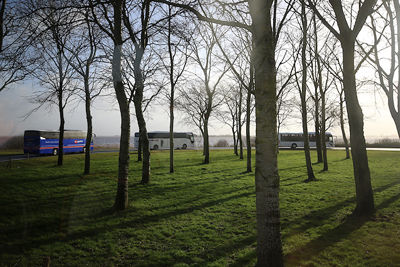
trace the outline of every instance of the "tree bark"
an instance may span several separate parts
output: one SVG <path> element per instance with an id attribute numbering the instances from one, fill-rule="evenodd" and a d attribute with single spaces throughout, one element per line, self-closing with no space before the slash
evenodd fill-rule
<path id="1" fill-rule="evenodd" d="M 252 84 L 247 93 L 246 106 L 246 138 L 247 158 L 247 172 L 252 172 L 252 165 L 251 167 L 252 162 L 251 157 L 252 159 L 251 152 L 252 152 L 251 145 L 250 126 L 251 120 L 250 122 L 251 116 L 251 91 L 253 87 L 253 85 Z M 253 71 L 250 71 L 251 75 L 250 73 L 251 80 L 253 80 Z M 253 83 L 252 81 L 251 84 Z"/>
<path id="2" fill-rule="evenodd" d="M 139 133 L 138 148 L 138 156 L 137 160 L 138 162 L 142 161 L 142 143 L 140 137 L 140 131 Z"/>
<path id="3" fill-rule="evenodd" d="M 91 100 L 89 86 L 89 77 L 85 75 L 84 87 L 85 85 L 85 107 L 86 111 L 87 129 L 87 133 L 85 149 L 85 159 L 84 174 L 89 174 L 90 172 L 90 165 L 91 145 L 93 133 L 92 123 L 91 106 Z"/>
<path id="4" fill-rule="evenodd" d="M 171 86 L 171 90 L 170 109 L 170 151 L 170 173 L 174 173 L 174 91 Z"/>
<path id="5" fill-rule="evenodd" d="M 308 133 L 307 108 L 306 98 L 307 88 L 307 64 L 306 60 L 307 38 L 307 19 L 305 9 L 305 4 L 303 1 L 302 6 L 302 29 L 303 35 L 302 52 L 302 80 L 300 96 L 301 96 L 302 119 L 302 123 L 304 143 L 304 149 L 307 171 L 308 177 L 306 181 L 316 181 L 313 170 L 310 153 L 309 137 Z"/>
<path id="6" fill-rule="evenodd" d="M 277 156 L 277 139 L 276 102 L 276 74 L 275 51 L 275 39 L 272 28 L 271 21 L 271 6 L 273 1 L 254 0 L 249 2 L 250 13 L 252 18 L 252 29 L 254 40 L 254 48 L 255 56 L 254 60 L 255 74 L 256 128 L 256 171 L 255 175 L 256 191 L 257 235 L 257 266 L 283 266 L 282 245 L 280 231 L 279 188 L 279 180 Z"/>
<path id="7" fill-rule="evenodd" d="M 239 157 L 242 161 L 243 159 L 243 149 L 242 130 L 242 101 L 243 95 L 242 90 L 243 90 L 241 85 L 240 88 L 239 97 L 238 116 L 238 122 L 237 120 L 238 130 L 239 148 Z"/>
<path id="8" fill-rule="evenodd" d="M 317 162 L 322 164 L 323 160 L 322 149 L 321 140 L 322 140 L 320 132 L 321 127 L 319 117 L 319 110 L 320 112 L 319 103 L 319 88 L 318 84 L 316 84 L 315 89 L 315 100 L 314 98 L 315 106 L 315 133 L 317 156 Z M 316 23 L 316 18 L 314 14 L 313 16 L 314 31 L 315 45 L 315 55 L 317 58 L 317 60 L 319 60 L 318 55 L 318 35 Z"/>
<path id="9" fill-rule="evenodd" d="M 325 88 L 323 88 L 322 70 L 321 65 L 321 61 L 319 57 L 318 50 L 318 34 L 316 28 L 316 23 L 314 18 L 314 24 L 315 44 L 316 58 L 318 77 L 318 85 L 321 98 L 321 132 L 319 141 L 321 142 L 323 155 L 323 162 L 324 164 L 323 171 L 328 171 L 328 161 L 327 157 L 326 138 L 326 99 Z"/>
<path id="10" fill-rule="evenodd" d="M 60 121 L 59 132 L 58 156 L 58 166 L 63 166 L 64 147 L 63 143 L 64 135 L 65 120 L 64 113 L 63 94 L 64 88 L 64 79 L 63 70 L 62 49 L 60 45 L 58 40 L 57 35 L 54 34 L 56 41 L 58 52 L 57 56 L 58 64 L 58 73 L 59 83 L 57 92 L 58 100 L 58 105 Z"/>
<path id="11" fill-rule="evenodd" d="M 233 141 L 234 153 L 237 157 L 238 155 L 238 149 L 236 139 L 235 127 L 237 126 L 233 125 L 232 124 L 231 131 L 232 129 Z"/>
<path id="12" fill-rule="evenodd" d="M 125 93 L 122 79 L 121 68 L 122 46 L 123 42 L 122 37 L 122 0 L 116 0 L 113 2 L 114 16 L 114 48 L 113 57 L 112 72 L 114 87 L 120 110 L 121 122 L 121 133 L 119 155 L 118 178 L 118 185 L 114 208 L 118 210 L 125 210 L 128 206 L 128 184 L 129 162 L 130 125 L 130 119 L 129 104 Z"/>
<path id="13" fill-rule="evenodd" d="M 364 132 L 363 113 L 358 101 L 354 69 L 354 59 L 355 37 L 350 34 L 341 40 L 343 53 L 343 71 L 344 89 L 349 122 L 350 130 L 350 140 L 356 189 L 356 199 L 357 205 L 354 213 L 357 215 L 370 215 L 374 210 L 374 202 L 369 169 Z"/>
<path id="14" fill-rule="evenodd" d="M 340 107 L 339 105 L 340 111 L 340 124 L 342 135 L 343 140 L 345 145 L 346 155 L 346 159 L 349 159 L 350 157 L 349 146 L 348 141 L 345 130 L 344 115 L 344 111 L 343 104 L 344 102 L 343 97 L 343 93 L 342 91 L 339 95 L 340 99 Z"/>
<path id="15" fill-rule="evenodd" d="M 170 134 L 170 173 L 174 173 L 174 96 L 175 91 L 174 70 L 174 58 L 172 50 L 171 35 L 172 30 L 171 27 L 171 7 L 169 7 L 168 28 L 168 32 L 167 39 L 169 56 L 170 64 L 170 71 L 169 75 L 170 81 L 170 130 L 169 128 Z"/>
<path id="16" fill-rule="evenodd" d="M 206 117 L 204 121 L 204 162 L 205 164 L 209 164 L 210 160 L 209 149 L 209 142 L 208 125 L 208 117 L 207 117 Z M 207 113 L 206 115 L 207 116 Z"/>
<path id="17" fill-rule="evenodd" d="M 59 130 L 59 134 L 58 153 L 58 166 L 62 166 L 63 165 L 64 145 L 63 146 L 64 132 L 65 122 L 63 105 L 62 100 L 62 92 L 59 92 L 58 102 L 60 122 Z"/>
<path id="18" fill-rule="evenodd" d="M 136 53 L 135 57 L 134 68 L 135 82 L 137 86 L 136 91 L 134 97 L 134 102 L 135 110 L 139 128 L 139 133 L 142 146 L 143 153 L 142 172 L 142 177 L 141 184 L 148 184 L 150 181 L 150 152 L 149 141 L 147 133 L 146 124 L 144 117 L 142 106 L 143 100 L 143 95 L 144 87 L 142 71 L 140 66 L 144 52 L 143 48 L 137 46 L 135 47 Z"/>

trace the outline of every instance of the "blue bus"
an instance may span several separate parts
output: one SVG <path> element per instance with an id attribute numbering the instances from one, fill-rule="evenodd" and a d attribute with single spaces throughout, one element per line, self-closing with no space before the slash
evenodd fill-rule
<path id="1" fill-rule="evenodd" d="M 57 155 L 59 150 L 59 131 L 52 131 L 30 130 L 26 130 L 24 134 L 24 153 L 37 154 L 41 155 L 48 154 Z M 70 130 L 64 130 L 64 138 L 63 145 L 64 153 L 84 153 L 86 144 L 86 131 Z M 91 147 L 91 151 L 93 151 L 93 140 L 92 138 Z"/>

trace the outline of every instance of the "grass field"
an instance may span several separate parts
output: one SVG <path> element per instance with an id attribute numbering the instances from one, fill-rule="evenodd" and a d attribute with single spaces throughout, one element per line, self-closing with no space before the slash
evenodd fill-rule
<path id="1" fill-rule="evenodd" d="M 140 164 L 135 161 L 136 155 L 132 155 L 129 196 L 131 205 L 127 211 L 115 213 L 109 208 L 113 205 L 117 183 L 116 179 L 118 155 L 114 153 L 93 154 L 92 175 L 82 176 L 83 155 L 66 155 L 64 167 L 56 167 L 56 157 L 46 157 L 14 162 L 11 169 L 0 163 L 0 203 L 1 207 L 0 232 L 0 265 L 21 266 L 25 265 L 36 266 L 41 264 L 44 258 L 50 257 L 51 265 L 88 266 L 184 266 L 189 265 L 206 266 L 254 266 L 256 260 L 255 201 L 254 174 L 244 174 L 245 161 L 241 161 L 229 151 L 219 151 L 211 150 L 211 164 L 203 165 L 200 151 L 176 151 L 176 174 L 169 174 L 169 152 L 156 152 L 152 154 L 152 179 L 150 185 L 140 185 Z M 303 183 L 306 174 L 303 151 L 281 151 L 279 158 L 281 181 L 281 212 L 283 245 L 286 266 L 400 266 L 400 152 L 368 152 L 377 211 L 371 219 L 357 220 L 349 216 L 355 205 L 355 190 L 351 160 L 344 160 L 344 151 L 329 151 L 330 169 L 327 173 L 320 172 L 322 165 L 314 165 L 318 182 Z"/>

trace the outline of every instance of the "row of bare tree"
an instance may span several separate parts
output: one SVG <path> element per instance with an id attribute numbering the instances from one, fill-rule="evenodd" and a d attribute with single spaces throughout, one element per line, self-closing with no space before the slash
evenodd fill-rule
<path id="1" fill-rule="evenodd" d="M 59 166 L 63 161 L 62 144 L 65 120 L 64 109 L 70 101 L 78 96 L 85 102 L 88 131 L 84 173 L 90 173 L 90 143 L 93 131 L 91 108 L 97 96 L 111 93 L 106 88 L 113 87 L 121 117 L 121 133 L 118 172 L 118 183 L 114 209 L 121 210 L 128 208 L 128 189 L 131 110 L 134 110 L 139 129 L 140 143 L 139 160 L 142 160 L 142 184 L 150 183 L 151 156 L 144 112 L 157 96 L 167 104 L 170 117 L 170 133 L 174 131 L 175 108 L 182 110 L 187 120 L 198 127 L 204 142 L 204 163 L 210 163 L 209 140 L 209 122 L 214 115 L 231 127 L 235 146 L 235 153 L 243 160 L 242 128 L 245 124 L 247 171 L 252 172 L 250 133 L 253 111 L 255 111 L 256 137 L 256 166 L 255 175 L 257 222 L 257 257 L 259 266 L 283 266 L 280 227 L 278 153 L 278 131 L 293 114 L 293 109 L 299 107 L 303 129 L 305 158 L 309 182 L 316 179 L 312 167 L 308 136 L 310 117 L 314 124 L 317 141 L 318 162 L 324 162 L 324 171 L 328 171 L 328 156 L 325 141 L 325 132 L 331 126 L 333 117 L 338 117 L 346 147 L 346 158 L 350 158 L 345 128 L 346 108 L 350 132 L 350 143 L 356 189 L 356 207 L 354 214 L 360 216 L 370 215 L 375 209 L 364 134 L 364 119 L 357 92 L 358 88 L 366 83 L 356 80 L 356 74 L 366 65 L 374 66 L 377 77 L 373 82 L 382 89 L 388 100 L 388 105 L 400 137 L 400 95 L 398 91 L 400 83 L 400 5 L 394 0 L 335 1 L 302 0 L 194 1 L 152 0 L 72 0 L 26 0 L 20 1 L 0 0 L 0 90 L 28 77 L 39 82 L 43 89 L 35 92 L 33 99 L 41 106 L 54 103 L 58 108 L 60 120 Z M 170 173 L 174 172 L 173 134 L 170 143 Z M 365 40 L 362 35 L 371 33 L 374 40 Z"/>

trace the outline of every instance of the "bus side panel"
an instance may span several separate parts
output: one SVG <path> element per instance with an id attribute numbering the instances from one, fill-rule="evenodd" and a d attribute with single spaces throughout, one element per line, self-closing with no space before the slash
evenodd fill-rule
<path id="1" fill-rule="evenodd" d="M 64 153 L 76 153 L 83 152 L 84 148 L 86 144 L 86 139 L 64 139 Z"/>
<path id="2" fill-rule="evenodd" d="M 40 142 L 40 154 L 52 154 L 54 149 L 58 149 L 58 145 L 59 139 L 41 139 Z"/>
<path id="3" fill-rule="evenodd" d="M 40 152 L 40 139 L 37 135 L 37 137 L 33 136 L 24 136 L 24 153 L 37 154 L 41 153 Z"/>

